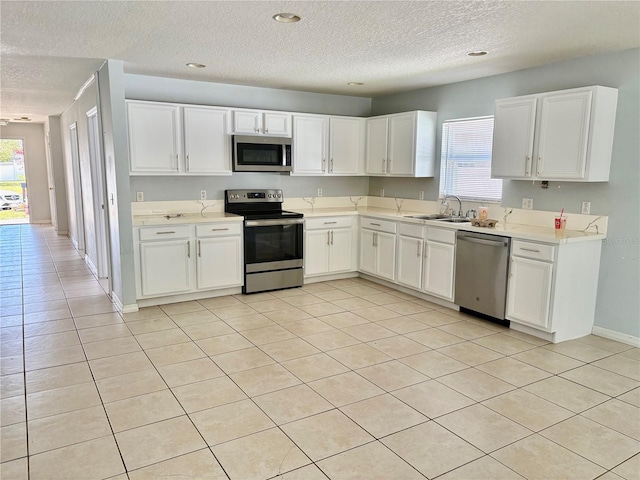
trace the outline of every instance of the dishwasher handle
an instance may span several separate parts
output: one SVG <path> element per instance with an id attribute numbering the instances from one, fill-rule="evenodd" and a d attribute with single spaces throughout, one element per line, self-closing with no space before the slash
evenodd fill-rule
<path id="1" fill-rule="evenodd" d="M 459 242 L 461 240 L 463 241 L 496 247 L 508 247 L 509 244 L 508 239 L 500 240 L 491 240 L 470 236 L 459 235 L 457 238 Z"/>

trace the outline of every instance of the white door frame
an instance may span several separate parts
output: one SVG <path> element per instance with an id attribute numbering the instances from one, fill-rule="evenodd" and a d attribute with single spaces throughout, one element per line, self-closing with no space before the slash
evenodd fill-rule
<path id="1" fill-rule="evenodd" d="M 71 164 L 73 179 L 73 188 L 74 196 L 73 200 L 76 212 L 76 236 L 75 241 L 77 250 L 84 256 L 85 247 L 83 207 L 82 196 L 82 189 L 80 175 L 80 171 L 79 144 L 77 128 L 77 122 L 73 122 L 69 127 L 70 131 L 71 157 Z"/>
<path id="2" fill-rule="evenodd" d="M 58 231 L 58 226 L 56 202 L 55 186 L 53 170 L 50 136 L 48 129 L 45 133 L 46 147 L 46 155 L 47 170 L 48 186 L 50 205 L 51 223 L 57 233 Z"/>

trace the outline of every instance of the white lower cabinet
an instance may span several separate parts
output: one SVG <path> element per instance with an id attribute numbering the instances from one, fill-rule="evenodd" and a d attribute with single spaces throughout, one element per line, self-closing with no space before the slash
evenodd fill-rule
<path id="1" fill-rule="evenodd" d="M 455 250 L 455 231 L 453 230 L 434 227 L 428 227 L 424 259 L 424 274 L 422 288 L 425 292 L 438 296 L 450 301 L 454 299 Z"/>
<path id="2" fill-rule="evenodd" d="M 397 266 L 397 283 L 416 289 L 420 289 L 422 285 L 423 268 L 424 234 L 424 226 L 418 225 L 398 223 Z"/>
<path id="3" fill-rule="evenodd" d="M 161 227 L 136 227 L 135 238 L 137 293 L 138 298 L 149 298 L 188 293 L 199 291 L 241 286 L 243 281 L 242 223 L 238 222 L 200 225 L 184 225 Z"/>
<path id="4" fill-rule="evenodd" d="M 304 255 L 305 275 L 307 277 L 332 273 L 355 271 L 357 267 L 355 263 L 357 246 L 352 217 L 324 217 L 320 218 L 305 219 L 305 240 L 304 245 L 305 251 Z"/>
<path id="5" fill-rule="evenodd" d="M 510 265 L 509 294 L 509 300 L 507 306 L 507 316 L 511 319 L 547 329 L 549 325 L 549 309 L 553 269 L 553 265 L 547 262 L 512 256 Z"/>
<path id="6" fill-rule="evenodd" d="M 388 280 L 395 281 L 396 259 L 396 223 L 394 222 L 374 219 L 365 217 L 361 219 L 360 238 L 360 270 Z"/>

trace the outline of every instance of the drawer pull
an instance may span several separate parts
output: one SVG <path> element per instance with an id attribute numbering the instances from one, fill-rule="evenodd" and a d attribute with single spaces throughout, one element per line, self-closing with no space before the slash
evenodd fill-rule
<path id="1" fill-rule="evenodd" d="M 537 253 L 541 253 L 540 250 L 536 249 L 521 247 L 520 248 L 521 250 L 531 252 Z"/>
<path id="2" fill-rule="evenodd" d="M 325 225 L 333 224 L 337 224 L 339 222 L 335 221 L 331 221 L 333 222 L 324 222 Z"/>
<path id="3" fill-rule="evenodd" d="M 211 231 L 227 231 L 230 229 L 228 228 L 215 228 L 211 229 Z"/>
<path id="4" fill-rule="evenodd" d="M 177 232 L 173 231 L 163 231 L 159 232 L 156 232 L 156 234 L 174 234 Z"/>
<path id="5" fill-rule="evenodd" d="M 187 241 L 187 246 L 188 248 L 187 253 L 187 257 L 190 258 L 191 258 L 191 252 L 190 241 Z"/>
<path id="6" fill-rule="evenodd" d="M 370 225 L 376 226 L 380 227 L 381 225 L 378 223 L 376 223 L 370 222 Z"/>
<path id="7" fill-rule="evenodd" d="M 197 242 L 197 256 L 200 257 L 201 257 L 201 242 L 199 239 Z"/>
<path id="8" fill-rule="evenodd" d="M 333 245 L 334 244 L 333 240 L 334 238 L 334 234 L 333 230 L 331 231 L 330 232 L 330 245 Z"/>

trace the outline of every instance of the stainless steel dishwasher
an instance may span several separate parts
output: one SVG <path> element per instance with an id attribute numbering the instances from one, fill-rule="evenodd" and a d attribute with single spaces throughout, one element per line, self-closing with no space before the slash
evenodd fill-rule
<path id="1" fill-rule="evenodd" d="M 479 313 L 501 320 L 505 319 L 507 284 L 509 262 L 510 238 L 494 235 L 463 231 L 458 231 L 456 249 L 455 290 L 454 302 L 461 307 Z"/>

